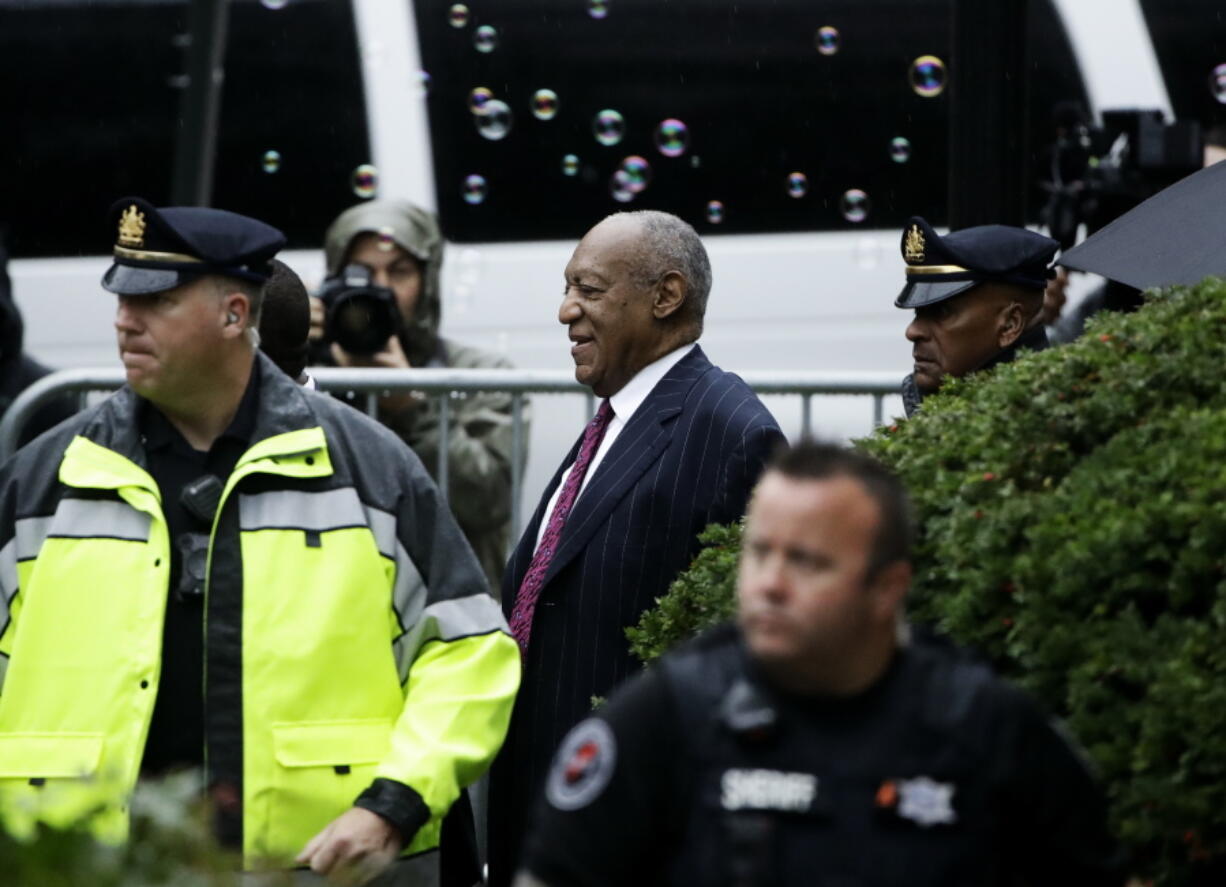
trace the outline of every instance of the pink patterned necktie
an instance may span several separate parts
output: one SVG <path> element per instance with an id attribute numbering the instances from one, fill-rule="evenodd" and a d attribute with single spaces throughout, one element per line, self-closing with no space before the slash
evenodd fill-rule
<path id="1" fill-rule="evenodd" d="M 557 548 L 565 522 L 576 500 L 588 468 L 604 436 L 614 414 L 608 399 L 604 399 L 595 415 L 585 429 L 577 457 L 548 519 L 548 523 L 519 588 L 511 614 L 510 629 L 521 650 L 521 656 L 527 654 L 534 612 L 550 562 Z"/>

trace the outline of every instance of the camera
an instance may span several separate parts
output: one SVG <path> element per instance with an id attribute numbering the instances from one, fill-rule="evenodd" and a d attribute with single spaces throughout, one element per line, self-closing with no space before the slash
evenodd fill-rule
<path id="1" fill-rule="evenodd" d="M 1078 227 L 1084 223 L 1089 235 L 1165 187 L 1200 168 L 1204 159 L 1200 123 L 1187 120 L 1166 123 L 1162 111 L 1129 109 L 1102 112 L 1102 127 L 1092 127 L 1083 108 L 1072 102 L 1059 104 L 1055 110 L 1056 140 L 1050 150 L 1050 165 L 1041 187 L 1050 195 L 1041 215 L 1052 236 L 1066 250 L 1075 244 Z"/>
<path id="2" fill-rule="evenodd" d="M 373 285 L 371 269 L 363 265 L 351 264 L 344 267 L 338 275 L 326 279 L 317 294 L 325 306 L 324 336 L 327 341 L 336 343 L 347 352 L 357 355 L 370 355 L 382 350 L 390 338 L 400 330 L 401 319 L 394 293 L 390 288 Z"/>

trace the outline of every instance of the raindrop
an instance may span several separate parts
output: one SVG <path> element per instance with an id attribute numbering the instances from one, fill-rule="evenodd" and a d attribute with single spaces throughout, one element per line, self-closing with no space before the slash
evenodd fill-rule
<path id="1" fill-rule="evenodd" d="M 483 114 L 487 104 L 494 99 L 494 93 L 488 87 L 478 86 L 471 90 L 468 97 L 468 107 L 471 113 L 476 114 Z"/>
<path id="2" fill-rule="evenodd" d="M 558 109 L 558 96 L 552 89 L 538 89 L 532 96 L 532 113 L 539 120 L 551 120 L 556 116 Z"/>
<path id="3" fill-rule="evenodd" d="M 362 164 L 355 168 L 351 176 L 351 186 L 354 194 L 360 198 L 367 199 L 372 198 L 376 195 L 378 188 L 378 170 L 372 164 Z"/>
<path id="4" fill-rule="evenodd" d="M 791 172 L 787 178 L 787 193 L 792 197 L 798 199 L 803 197 L 807 194 L 809 185 L 807 177 L 803 172 Z"/>
<path id="5" fill-rule="evenodd" d="M 393 228 L 385 226 L 378 228 L 376 246 L 379 251 L 386 252 L 391 252 L 396 246 Z"/>
<path id="6" fill-rule="evenodd" d="M 1226 63 L 1216 66 L 1211 73 L 1209 80 L 1210 90 L 1217 102 L 1226 104 Z"/>
<path id="7" fill-rule="evenodd" d="M 452 27 L 458 29 L 463 28 L 468 24 L 469 18 L 469 9 L 465 4 L 457 3 L 451 6 L 449 10 L 449 22 Z"/>
<path id="8" fill-rule="evenodd" d="M 621 163 L 619 171 L 625 173 L 625 188 L 635 194 L 640 193 L 645 190 L 650 183 L 651 177 L 651 168 L 648 161 L 643 157 L 636 155 L 632 155 L 625 158 Z"/>
<path id="9" fill-rule="evenodd" d="M 598 112 L 593 121 L 593 133 L 596 139 L 601 145 L 610 146 L 618 144 L 625 135 L 625 122 L 623 116 L 615 110 L 606 109 Z"/>
<path id="10" fill-rule="evenodd" d="M 578 174 L 580 166 L 580 158 L 574 154 L 567 154 L 562 159 L 561 166 L 562 172 L 565 176 L 572 177 Z"/>
<path id="11" fill-rule="evenodd" d="M 475 30 L 473 40 L 474 46 L 480 53 L 491 53 L 498 46 L 499 35 L 497 29 L 489 25 L 482 25 Z"/>
<path id="12" fill-rule="evenodd" d="M 261 0 L 261 4 L 264 8 L 275 11 L 283 9 L 289 4 L 289 0 Z"/>
<path id="13" fill-rule="evenodd" d="M 422 98 L 428 95 L 432 86 L 432 76 L 425 70 L 418 72 L 416 81 L 419 94 Z"/>
<path id="14" fill-rule="evenodd" d="M 712 200 L 707 203 L 706 210 L 706 220 L 712 224 L 719 224 L 723 222 L 725 215 L 725 209 L 723 203 L 717 200 Z"/>
<path id="15" fill-rule="evenodd" d="M 656 128 L 654 137 L 656 146 L 662 155 L 669 157 L 678 157 L 684 154 L 688 148 L 689 142 L 689 134 L 687 125 L 679 119 L 669 118 L 662 121 Z"/>
<path id="16" fill-rule="evenodd" d="M 268 174 L 273 174 L 279 171 L 282 159 L 280 153 L 275 150 L 267 150 L 262 157 L 262 167 L 264 172 Z"/>
<path id="17" fill-rule="evenodd" d="M 827 25 L 819 28 L 816 33 L 815 40 L 815 45 L 818 52 L 823 55 L 827 56 L 831 56 L 837 53 L 840 47 L 840 34 L 837 28 Z"/>
<path id="18" fill-rule="evenodd" d="M 594 19 L 604 19 L 608 14 L 608 4 L 607 0 L 588 0 L 587 5 L 589 16 Z"/>
<path id="19" fill-rule="evenodd" d="M 866 193 L 859 189 L 848 189 L 842 196 L 840 204 L 842 215 L 848 222 L 859 223 L 866 220 L 871 210 L 871 203 Z"/>
<path id="20" fill-rule="evenodd" d="M 913 89 L 917 95 L 927 98 L 936 97 L 942 93 L 946 85 L 946 68 L 944 62 L 936 56 L 930 55 L 925 55 L 914 59 L 910 69 L 910 81 Z"/>
<path id="21" fill-rule="evenodd" d="M 893 161 L 900 164 L 905 163 L 911 158 L 911 145 L 908 139 L 900 136 L 892 139 L 890 143 L 889 150 L 890 156 Z"/>
<path id="22" fill-rule="evenodd" d="M 471 174 L 465 178 L 462 191 L 464 201 L 471 205 L 478 205 L 484 201 L 488 192 L 488 185 L 486 179 L 480 174 Z"/>
<path id="23" fill-rule="evenodd" d="M 512 124 L 512 113 L 510 107 L 503 101 L 496 99 L 490 99 L 484 106 L 481 112 L 473 117 L 479 133 L 484 138 L 495 141 L 503 139 L 509 134 Z"/>

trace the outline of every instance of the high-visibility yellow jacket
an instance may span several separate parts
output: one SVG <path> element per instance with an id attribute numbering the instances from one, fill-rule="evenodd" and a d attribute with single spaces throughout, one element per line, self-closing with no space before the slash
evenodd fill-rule
<path id="1" fill-rule="evenodd" d="M 405 851 L 436 871 L 440 821 L 462 788 L 484 772 L 504 737 L 519 679 L 519 654 L 476 561 L 421 463 L 393 434 L 349 407 L 298 387 L 260 356 L 259 406 L 253 442 L 226 482 L 211 537 L 205 604 L 206 777 L 236 783 L 241 799 L 241 843 L 247 867 L 288 863 L 313 835 L 356 802 L 391 819 L 411 841 Z M 146 468 L 137 426 L 138 397 L 125 388 L 94 409 L 31 443 L 0 469 L 0 819 L 18 833 L 40 819 L 57 825 L 87 819 L 101 837 L 122 841 L 127 831 L 126 799 L 136 781 L 158 686 L 170 547 L 160 492 Z"/>

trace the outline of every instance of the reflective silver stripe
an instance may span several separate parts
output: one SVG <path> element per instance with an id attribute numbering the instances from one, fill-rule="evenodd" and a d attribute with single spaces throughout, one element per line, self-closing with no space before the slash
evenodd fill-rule
<path id="1" fill-rule="evenodd" d="M 390 559 L 395 559 L 398 543 L 396 536 L 396 516 L 388 512 L 364 505 L 363 508 L 365 512 L 368 526 L 374 536 L 378 549 L 382 555 Z"/>
<path id="2" fill-rule="evenodd" d="M 66 498 L 61 501 L 47 531 L 47 537 L 84 538 L 107 538 L 144 542 L 148 540 L 152 521 L 151 516 L 122 501 Z"/>
<path id="3" fill-rule="evenodd" d="M 351 486 L 338 489 L 314 493 L 298 491 L 275 491 L 252 495 L 240 495 L 240 528 L 244 531 L 268 529 L 296 529 L 320 532 L 343 527 L 367 526 L 366 516 L 355 490 Z"/>
<path id="4" fill-rule="evenodd" d="M 405 548 L 399 541 L 395 540 L 396 577 L 393 589 L 393 604 L 403 630 L 408 631 L 418 624 L 421 618 L 427 596 L 427 587 L 421 574 Z"/>
<path id="5" fill-rule="evenodd" d="M 0 628 L 7 622 L 8 605 L 16 594 L 18 589 L 18 563 L 36 556 L 46 537 L 52 519 L 48 517 L 32 517 L 15 521 L 14 536 L 0 550 Z"/>
<path id="6" fill-rule="evenodd" d="M 410 667 L 422 645 L 431 640 L 451 641 L 468 636 L 487 634 L 497 631 L 510 632 L 499 604 L 488 594 L 480 593 L 466 597 L 434 603 L 424 609 L 416 623 L 393 646 L 399 668 L 402 684 L 407 678 Z"/>

